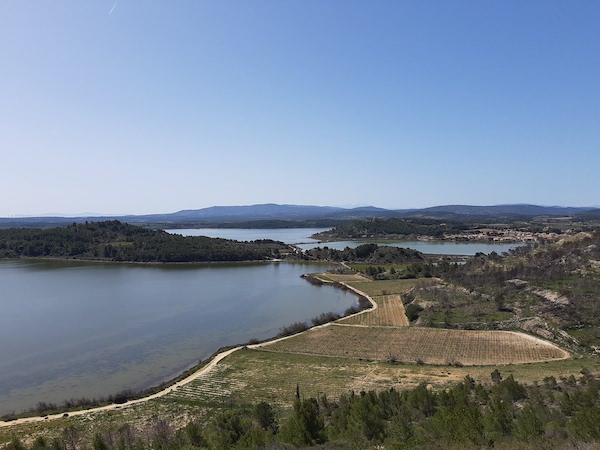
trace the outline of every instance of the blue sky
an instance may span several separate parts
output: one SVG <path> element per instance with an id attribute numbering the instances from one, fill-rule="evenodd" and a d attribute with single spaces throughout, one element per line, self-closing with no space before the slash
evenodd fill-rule
<path id="1" fill-rule="evenodd" d="M 220 205 L 242 205 L 268 202 L 342 206 L 372 205 L 389 208 L 424 207 L 445 204 L 486 205 L 508 203 L 581 206 L 600 205 L 600 1 L 502 1 L 202 0 L 0 0 L 0 190 L 0 216 L 93 212 L 103 214 L 158 213 Z"/>

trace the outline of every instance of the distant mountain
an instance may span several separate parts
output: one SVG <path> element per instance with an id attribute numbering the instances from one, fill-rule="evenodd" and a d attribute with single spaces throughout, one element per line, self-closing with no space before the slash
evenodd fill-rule
<path id="1" fill-rule="evenodd" d="M 544 206 L 524 204 L 518 204 L 514 205 L 477 206 L 459 205 L 436 206 L 420 210 L 425 213 L 430 212 L 448 212 L 456 214 L 462 214 L 474 216 L 487 216 L 510 215 L 533 216 L 568 216 L 590 210 L 591 208 L 563 207 L 561 206 Z"/>
<path id="2" fill-rule="evenodd" d="M 270 203 L 244 206 L 216 206 L 195 210 L 184 210 L 170 214 L 139 216 L 130 216 L 122 219 L 133 222 L 146 222 L 150 221 L 159 222 L 171 222 L 175 223 L 186 222 L 230 222 L 268 220 L 300 221 L 330 219 L 335 220 L 341 220 L 362 219 L 372 217 L 396 217 L 400 212 L 376 207 L 361 207 L 348 209 L 338 207 L 303 205 L 275 204 Z"/>
<path id="3" fill-rule="evenodd" d="M 569 216 L 587 214 L 593 217 L 600 213 L 599 208 L 546 206 L 522 204 L 486 206 L 452 205 L 438 206 L 420 209 L 390 210 L 371 206 L 352 208 L 345 208 L 324 206 L 277 204 L 270 203 L 244 206 L 216 206 L 193 210 L 184 210 L 172 213 L 162 214 L 117 216 L 63 217 L 0 218 L 0 226 L 4 228 L 25 226 L 30 227 L 43 227 L 64 225 L 76 222 L 97 221 L 116 219 L 127 223 L 165 227 L 176 224 L 183 225 L 188 224 L 198 227 L 204 224 L 210 224 L 262 221 L 288 221 L 351 220 L 374 218 L 394 218 L 413 217 L 462 220 L 475 219 L 495 219 L 499 218 L 514 219 L 542 216 Z"/>
<path id="4" fill-rule="evenodd" d="M 451 216 L 474 217 L 501 218 L 535 217 L 540 216 L 570 216 L 595 209 L 588 207 L 571 207 L 549 206 L 543 206 L 527 204 L 508 204 L 506 205 L 482 206 L 458 205 L 448 205 L 425 208 L 406 213 L 406 216 L 431 217 Z"/>

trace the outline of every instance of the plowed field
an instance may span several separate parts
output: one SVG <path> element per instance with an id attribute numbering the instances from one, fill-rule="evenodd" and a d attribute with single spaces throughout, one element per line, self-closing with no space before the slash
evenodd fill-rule
<path id="1" fill-rule="evenodd" d="M 334 324 L 313 330 L 263 347 L 267 351 L 353 358 L 384 361 L 394 361 L 410 363 L 472 365 L 519 364 L 565 359 L 569 357 L 568 353 L 551 344 L 524 334 L 502 331 L 470 331 L 412 327 L 364 327 Z"/>
<path id="2" fill-rule="evenodd" d="M 372 299 L 377 304 L 379 308 L 369 311 L 340 320 L 339 323 L 346 324 L 373 326 L 408 326 L 409 324 L 402 301 L 399 295 L 389 295 L 385 296 L 379 296 Z"/>
<path id="3" fill-rule="evenodd" d="M 347 283 L 348 282 L 371 282 L 370 279 L 360 274 L 354 274 L 348 275 L 344 274 L 326 273 L 326 277 L 334 281 Z"/>

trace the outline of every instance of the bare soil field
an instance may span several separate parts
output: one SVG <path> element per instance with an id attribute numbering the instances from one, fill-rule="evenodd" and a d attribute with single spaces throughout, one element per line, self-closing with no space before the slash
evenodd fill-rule
<path id="1" fill-rule="evenodd" d="M 559 360 L 569 358 L 568 353 L 552 344 L 520 333 L 501 331 L 471 331 L 413 327 L 364 327 L 334 324 L 330 326 L 314 329 L 296 336 L 262 347 L 265 351 L 352 358 L 367 360 L 445 365 L 480 365 L 519 364 Z"/>
<path id="2" fill-rule="evenodd" d="M 339 320 L 338 323 L 352 325 L 377 326 L 408 326 L 409 322 L 405 312 L 404 306 L 400 295 L 389 295 L 374 297 L 373 300 L 379 306 L 375 309 L 358 315 L 355 315 Z"/>

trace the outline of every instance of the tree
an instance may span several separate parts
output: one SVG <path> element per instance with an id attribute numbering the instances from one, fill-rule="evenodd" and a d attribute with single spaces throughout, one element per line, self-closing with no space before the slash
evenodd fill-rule
<path id="1" fill-rule="evenodd" d="M 497 368 L 491 373 L 491 378 L 493 383 L 495 384 L 499 384 L 502 380 L 502 377 L 500 373 Z"/>
<path id="2" fill-rule="evenodd" d="M 217 449 L 227 450 L 235 446 L 245 433 L 249 430 L 250 426 L 247 420 L 243 419 L 241 411 L 233 410 L 229 410 L 221 413 L 216 416 L 211 427 L 213 431 L 209 437 L 213 447 Z"/>
<path id="3" fill-rule="evenodd" d="M 298 446 L 308 446 L 322 443 L 325 441 L 324 428 L 324 421 L 319 412 L 319 408 L 317 400 L 313 398 L 303 400 L 297 399 L 294 403 L 294 411 L 292 415 L 282 427 L 279 436 L 282 441 Z"/>
<path id="4" fill-rule="evenodd" d="M 485 411 L 484 422 L 486 430 L 491 434 L 508 435 L 512 432 L 512 422 L 513 416 L 512 409 L 512 403 L 507 402 L 499 395 L 493 395 L 488 403 Z"/>
<path id="5" fill-rule="evenodd" d="M 528 403 L 517 416 L 514 423 L 515 435 L 522 440 L 531 440 L 540 436 L 544 431 L 544 425 L 538 417 L 534 408 Z"/>
<path id="6" fill-rule="evenodd" d="M 265 430 L 271 430 L 275 432 L 277 428 L 274 411 L 270 404 L 263 401 L 257 404 L 254 409 L 254 416 L 260 426 Z"/>

